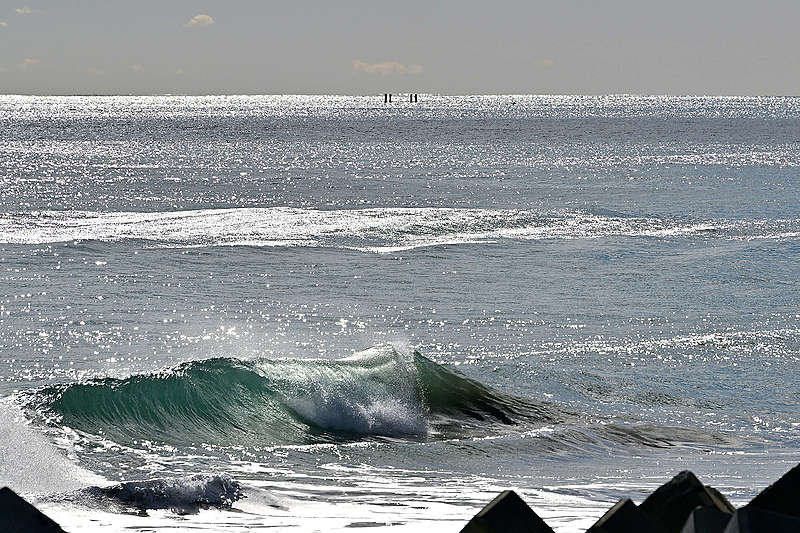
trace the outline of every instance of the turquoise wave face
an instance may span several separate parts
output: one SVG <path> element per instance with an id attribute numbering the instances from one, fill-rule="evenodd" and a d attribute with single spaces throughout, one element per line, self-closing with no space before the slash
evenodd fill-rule
<path id="1" fill-rule="evenodd" d="M 274 445 L 324 443 L 376 438 L 395 438 L 421 440 L 485 434 L 495 431 L 498 426 L 547 424 L 568 416 L 548 404 L 538 404 L 503 394 L 433 362 L 417 352 L 405 354 L 388 345 L 379 346 L 340 360 L 246 360 L 219 358 L 184 363 L 166 371 L 118 379 L 108 378 L 38 389 L 25 400 L 26 407 L 62 425 L 124 444 L 147 439 L 177 445 L 208 443 L 220 445 Z"/>

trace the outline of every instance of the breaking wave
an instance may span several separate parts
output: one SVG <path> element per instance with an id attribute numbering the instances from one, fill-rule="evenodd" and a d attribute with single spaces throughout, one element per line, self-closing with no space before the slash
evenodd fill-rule
<path id="1" fill-rule="evenodd" d="M 40 495 L 37 500 L 61 504 L 67 502 L 91 508 L 99 508 L 116 512 L 142 514 L 149 510 L 169 510 L 182 515 L 198 513 L 202 508 L 230 509 L 234 503 L 246 497 L 245 490 L 241 483 L 226 474 L 196 474 L 185 476 L 126 481 L 110 485 L 92 485 L 68 492 L 58 492 Z"/>
<path id="2" fill-rule="evenodd" d="M 141 240 L 156 246 L 175 247 L 241 246 L 281 247 L 300 246 L 340 248 L 383 253 L 450 244 L 485 243 L 503 239 L 523 240 L 597 238 L 623 236 L 667 238 L 684 236 L 711 235 L 734 239 L 779 239 L 800 237 L 800 220 L 775 220 L 731 221 L 723 220 L 687 221 L 625 215 L 602 211 L 595 212 L 583 211 L 545 213 L 529 210 L 503 209 L 409 208 L 389 208 L 321 210 L 274 207 L 193 210 L 169 212 L 116 212 L 48 211 L 0 215 L 0 244 L 36 244 L 77 241 L 110 241 Z"/>
<path id="3" fill-rule="evenodd" d="M 194 475 L 188 477 L 173 479 L 160 479 L 124 482 L 108 487 L 90 487 L 87 491 L 97 496 L 102 496 L 139 510 L 168 509 L 181 514 L 191 514 L 205 508 L 229 508 L 245 495 L 239 482 L 225 475 Z"/>
<path id="4" fill-rule="evenodd" d="M 547 404 L 538 404 L 503 394 L 439 365 L 416 352 L 405 354 L 388 345 L 375 347 L 341 360 L 246 360 L 219 358 L 189 362 L 159 373 L 137 375 L 123 379 L 108 378 L 43 388 L 28 394 L 23 401 L 26 408 L 50 422 L 126 444 L 145 439 L 176 445 L 214 444 L 221 445 L 255 445 L 314 444 L 383 437 L 421 439 L 483 434 L 500 426 L 557 422 L 566 416 Z"/>

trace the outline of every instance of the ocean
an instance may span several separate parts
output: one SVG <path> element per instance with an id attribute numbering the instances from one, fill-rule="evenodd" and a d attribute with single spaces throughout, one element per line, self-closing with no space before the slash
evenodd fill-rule
<path id="1" fill-rule="evenodd" d="M 361 527 L 401 532 L 435 528 L 455 532 L 499 491 L 512 487 L 560 533 L 585 530 L 620 496 L 638 500 L 685 468 L 741 504 L 800 461 L 800 97 L 530 96 L 421 96 L 415 104 L 400 96 L 387 105 L 381 96 L 238 96 L 0 97 L 0 482 L 23 494 L 69 530 L 76 531 L 322 531 Z"/>

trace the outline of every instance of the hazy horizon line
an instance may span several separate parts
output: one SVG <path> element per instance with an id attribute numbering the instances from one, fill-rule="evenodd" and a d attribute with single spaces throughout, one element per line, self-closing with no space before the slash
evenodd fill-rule
<path id="1" fill-rule="evenodd" d="M 0 97 L 174 97 L 179 96 L 192 97 L 235 96 L 250 97 L 301 96 L 312 97 L 317 96 L 340 97 L 381 97 L 385 94 L 400 95 L 417 94 L 421 96 L 444 97 L 489 97 L 493 96 L 548 97 L 659 97 L 682 98 L 799 98 L 800 94 L 725 94 L 691 93 L 628 93 L 624 92 L 592 93 L 514 93 L 485 92 L 466 93 L 403 91 L 393 92 L 388 91 L 376 93 L 254 93 L 241 92 L 173 93 L 164 92 L 98 93 L 0 93 Z M 391 103 L 403 103 L 399 101 Z"/>

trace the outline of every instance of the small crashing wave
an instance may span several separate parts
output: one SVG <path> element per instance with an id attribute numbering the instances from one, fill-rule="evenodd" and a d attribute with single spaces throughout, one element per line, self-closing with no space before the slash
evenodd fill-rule
<path id="1" fill-rule="evenodd" d="M 566 416 L 547 404 L 537 404 L 503 394 L 439 365 L 415 352 L 407 355 L 386 344 L 340 360 L 244 360 L 221 358 L 189 362 L 159 373 L 137 375 L 124 379 L 98 379 L 68 385 L 52 386 L 27 393 L 21 398 L 30 415 L 43 421 L 100 436 L 125 445 L 148 439 L 176 445 L 216 444 L 221 446 L 304 444 L 338 442 L 384 437 L 413 439 L 444 438 L 461 435 L 478 435 L 493 431 L 491 427 L 522 424 L 552 423 Z"/>
<path id="2" fill-rule="evenodd" d="M 0 215 L 0 244 L 36 244 L 77 241 L 112 242 L 138 240 L 157 246 L 170 247 L 252 246 L 269 247 L 321 247 L 387 253 L 432 246 L 489 243 L 502 239 L 526 240 L 607 238 L 616 236 L 662 238 L 672 238 L 711 235 L 731 239 L 792 238 L 800 233 L 800 220 L 748 221 L 709 220 L 685 221 L 648 217 L 627 216 L 608 212 L 566 211 L 548 213 L 516 209 L 386 208 L 325 210 L 272 207 L 193 210 L 168 212 L 116 212 L 48 211 Z"/>
<path id="3" fill-rule="evenodd" d="M 104 499 L 138 511 L 167 509 L 180 514 L 193 514 L 202 509 L 213 508 L 230 508 L 232 504 L 244 497 L 244 493 L 240 483 L 225 475 L 194 475 L 175 479 L 159 479 L 124 482 L 106 487 L 95 486 L 80 490 L 73 498 L 84 500 L 86 495 L 95 499 Z"/>

